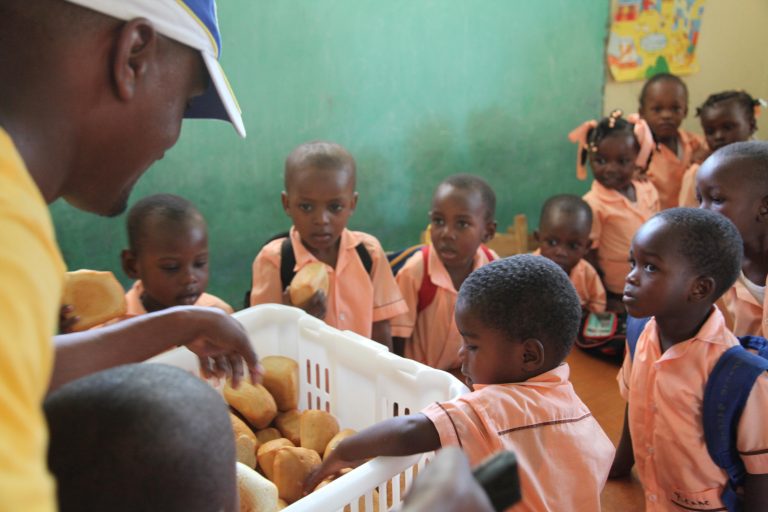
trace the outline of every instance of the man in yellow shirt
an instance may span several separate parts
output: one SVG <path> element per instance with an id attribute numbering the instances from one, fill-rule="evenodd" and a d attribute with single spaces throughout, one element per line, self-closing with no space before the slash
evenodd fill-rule
<path id="1" fill-rule="evenodd" d="M 104 368 L 145 359 L 175 345 L 185 345 L 199 355 L 204 371 L 241 378 L 244 363 L 255 376 L 258 365 L 243 328 L 224 313 L 211 308 L 179 307 L 125 321 L 106 328 L 57 337 L 52 341 L 58 318 L 65 267 L 54 236 L 47 204 L 63 197 L 77 207 L 103 215 L 116 215 L 124 210 L 131 188 L 144 171 L 177 141 L 183 116 L 227 118 L 244 137 L 244 130 L 237 104 L 218 64 L 219 41 L 214 0 L 3 0 L 0 4 L 0 146 L 0 511 L 55 511 L 54 483 L 46 469 L 47 431 L 40 406 L 48 389 Z"/>

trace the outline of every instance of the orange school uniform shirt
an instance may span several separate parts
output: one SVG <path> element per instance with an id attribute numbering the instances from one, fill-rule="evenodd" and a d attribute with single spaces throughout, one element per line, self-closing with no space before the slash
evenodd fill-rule
<path id="1" fill-rule="evenodd" d="M 764 296 L 761 300 L 750 291 L 745 283 L 746 278 L 742 272 L 734 285 L 722 296 L 719 302 L 725 309 L 724 313 L 729 327 L 736 336 L 752 335 L 757 336 L 766 336 L 768 332 L 768 316 L 766 316 L 766 301 Z"/>
<path id="2" fill-rule="evenodd" d="M 327 300 L 327 311 L 324 320 L 327 324 L 342 330 L 350 330 L 368 338 L 371 337 L 373 322 L 389 320 L 407 311 L 407 306 L 396 283 L 385 254 L 377 238 L 365 233 L 344 229 L 341 236 L 336 268 L 327 267 L 330 284 Z M 253 264 L 253 284 L 251 294 L 251 305 L 267 303 L 282 303 L 283 288 L 280 279 L 280 267 L 282 238 L 268 243 L 256 257 Z M 295 271 L 299 270 L 308 263 L 318 261 L 306 248 L 301 241 L 299 233 L 292 227 L 290 231 L 290 237 L 296 260 Z M 372 260 L 371 274 L 367 272 L 355 248 L 359 243 L 363 243 Z"/>
<path id="3" fill-rule="evenodd" d="M 439 434 L 442 446 L 460 446 L 473 466 L 500 450 L 510 450 L 516 453 L 523 501 L 507 510 L 518 512 L 545 511 L 595 512 L 600 510 L 600 494 L 605 484 L 615 453 L 614 447 L 587 407 L 576 394 L 569 380 L 569 366 L 564 363 L 554 369 L 523 382 L 497 385 L 474 385 L 475 391 L 448 402 L 433 404 L 421 411 L 433 422 Z"/>
<path id="4" fill-rule="evenodd" d="M 447 370 L 459 368 L 461 363 L 457 353 L 463 341 L 455 324 L 454 309 L 457 298 L 457 293 L 450 276 L 435 250 L 430 250 L 428 265 L 429 280 L 436 286 L 436 292 L 431 303 L 417 314 L 418 298 L 424 275 L 424 258 L 422 252 L 418 251 L 409 258 L 396 276 L 396 280 L 409 311 L 392 319 L 392 335 L 408 339 L 405 345 L 405 355 L 409 358 L 438 369 Z M 478 247 L 473 260 L 473 271 L 490 261 L 482 249 Z"/>
<path id="5" fill-rule="evenodd" d="M 654 184 L 658 192 L 661 209 L 676 207 L 678 203 L 683 175 L 691 165 L 693 152 L 706 144 L 699 136 L 684 130 L 678 130 L 678 140 L 679 154 L 674 154 L 665 144 L 657 144 L 653 152 L 647 172 L 648 179 Z"/>
<path id="6" fill-rule="evenodd" d="M 701 165 L 693 163 L 684 173 L 682 179 L 678 202 L 678 206 L 683 207 L 699 208 L 699 202 L 696 195 L 696 174 L 700 166 Z"/>
<path id="7" fill-rule="evenodd" d="M 583 197 L 593 210 L 593 222 L 590 236 L 593 248 L 597 250 L 599 264 L 604 274 L 605 288 L 610 292 L 618 294 L 623 293 L 625 279 L 630 270 L 629 255 L 632 239 L 635 233 L 651 216 L 659 211 L 659 199 L 655 187 L 648 181 L 633 180 L 637 201 L 633 203 L 619 192 L 605 187 L 595 180 L 590 190 Z"/>
<path id="8" fill-rule="evenodd" d="M 137 280 L 129 291 L 125 295 L 126 303 L 127 307 L 126 316 L 137 316 L 148 313 L 141 302 L 141 296 L 144 291 L 141 280 Z M 231 306 L 217 297 L 207 293 L 203 293 L 194 304 L 196 306 L 215 307 L 223 310 L 228 314 L 235 312 Z"/>
<path id="9" fill-rule="evenodd" d="M 627 355 L 617 378 L 621 394 L 629 403 L 629 422 L 636 467 L 644 488 L 646 511 L 725 510 L 720 496 L 727 482 L 727 474 L 711 460 L 704 440 L 702 418 L 702 402 L 707 378 L 721 355 L 739 342 L 727 328 L 719 310 L 714 306 L 710 315 L 695 337 L 675 345 L 662 354 L 655 320 L 650 320 L 639 339 L 633 360 Z M 768 375 L 764 374 L 756 382 L 744 409 L 738 429 L 737 447 L 749 474 L 768 474 L 768 430 L 765 426 L 765 411 L 768 406 Z"/>
<path id="10" fill-rule="evenodd" d="M 594 268 L 588 261 L 581 259 L 571 270 L 569 277 L 579 297 L 582 308 L 594 313 L 604 312 L 606 308 L 606 292 L 602 282 L 597 272 Z M 537 249 L 533 254 L 541 255 L 540 249 Z"/>

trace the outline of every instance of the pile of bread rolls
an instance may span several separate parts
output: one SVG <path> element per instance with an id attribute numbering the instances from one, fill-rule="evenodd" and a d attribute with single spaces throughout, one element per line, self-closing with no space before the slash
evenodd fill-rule
<path id="1" fill-rule="evenodd" d="M 304 481 L 311 471 L 337 446 L 340 441 L 354 433 L 351 429 L 340 430 L 338 422 L 334 416 L 323 410 L 298 411 L 299 380 L 298 363 L 292 359 L 281 356 L 269 356 L 260 360 L 264 370 L 263 383 L 257 386 L 244 381 L 237 390 L 228 385 L 224 389 L 224 398 L 237 414 L 230 414 L 235 437 L 238 462 L 258 471 L 259 475 L 238 465 L 239 482 L 241 498 L 241 512 L 255 512 L 279 510 L 302 497 Z"/>

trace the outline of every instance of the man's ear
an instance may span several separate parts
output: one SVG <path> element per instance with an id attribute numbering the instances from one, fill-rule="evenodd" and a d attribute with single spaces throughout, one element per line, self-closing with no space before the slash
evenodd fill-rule
<path id="1" fill-rule="evenodd" d="M 113 60 L 113 77 L 118 97 L 124 101 L 129 101 L 135 97 L 137 86 L 146 74 L 151 60 L 157 56 L 157 50 L 158 36 L 152 24 L 144 18 L 138 18 L 125 23 L 119 31 L 117 37 Z"/>
<path id="2" fill-rule="evenodd" d="M 483 235 L 482 240 L 484 243 L 489 241 L 493 239 L 496 233 L 497 227 L 497 223 L 495 219 L 487 221 L 485 227 L 485 231 Z"/>
<path id="3" fill-rule="evenodd" d="M 140 279 L 139 274 L 137 266 L 137 259 L 136 255 L 132 250 L 128 249 L 124 249 L 121 253 L 121 260 L 122 268 L 124 272 L 129 278 L 134 279 Z"/>
<path id="4" fill-rule="evenodd" d="M 545 357 L 543 344 L 537 338 L 530 338 L 523 341 L 523 370 L 530 373 L 537 372 L 544 364 Z"/>
<path id="5" fill-rule="evenodd" d="M 713 278 L 701 276 L 696 278 L 691 287 L 689 295 L 689 300 L 692 302 L 699 302 L 707 300 L 714 301 L 715 297 L 712 296 L 715 289 L 715 282 Z"/>

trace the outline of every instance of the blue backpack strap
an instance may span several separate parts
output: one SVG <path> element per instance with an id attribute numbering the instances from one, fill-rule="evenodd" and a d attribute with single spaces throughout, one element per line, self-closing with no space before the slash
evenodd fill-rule
<path id="1" fill-rule="evenodd" d="M 626 341 L 629 348 L 630 355 L 630 359 L 634 359 L 635 350 L 640 336 L 651 317 L 638 318 L 627 315 L 626 332 Z"/>
<path id="2" fill-rule="evenodd" d="M 738 427 L 741 415 L 756 379 L 768 369 L 768 360 L 745 350 L 743 346 L 734 346 L 723 353 L 709 375 L 704 392 L 702 414 L 703 427 L 706 446 L 713 461 L 727 473 L 729 481 L 722 495 L 723 501 L 730 511 L 741 510 L 740 499 L 735 490 L 744 485 L 746 471 L 737 448 L 737 439 Z M 743 343 L 750 344 L 765 345 L 765 340 L 739 340 Z"/>

